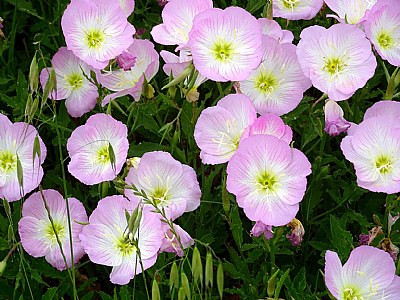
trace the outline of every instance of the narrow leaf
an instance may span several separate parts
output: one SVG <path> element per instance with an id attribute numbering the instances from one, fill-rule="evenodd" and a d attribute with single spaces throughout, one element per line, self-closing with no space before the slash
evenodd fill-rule
<path id="1" fill-rule="evenodd" d="M 221 299 L 223 298 L 224 282 L 224 273 L 223 269 L 222 262 L 219 262 L 219 264 L 217 270 L 217 286 L 219 294 Z"/>

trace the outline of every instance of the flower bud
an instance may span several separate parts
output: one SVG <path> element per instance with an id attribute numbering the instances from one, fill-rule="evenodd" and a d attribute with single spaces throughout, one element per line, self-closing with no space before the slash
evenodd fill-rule
<path id="1" fill-rule="evenodd" d="M 274 235 L 273 231 L 272 230 L 272 226 L 270 225 L 266 225 L 260 221 L 257 221 L 253 227 L 250 232 L 253 236 L 258 237 L 262 234 L 264 234 L 265 238 L 268 240 L 270 240 Z"/>
<path id="2" fill-rule="evenodd" d="M 130 70 L 136 63 L 136 56 L 129 52 L 125 51 L 124 51 L 118 56 L 117 57 L 117 62 L 120 68 L 121 68 L 126 71 Z"/>
<path id="3" fill-rule="evenodd" d="M 332 136 L 336 136 L 343 132 L 346 132 L 351 125 L 348 121 L 344 119 L 344 113 L 342 109 L 336 101 L 332 100 L 327 100 L 324 108 L 325 114 L 325 129 L 324 129 L 328 134 Z"/>

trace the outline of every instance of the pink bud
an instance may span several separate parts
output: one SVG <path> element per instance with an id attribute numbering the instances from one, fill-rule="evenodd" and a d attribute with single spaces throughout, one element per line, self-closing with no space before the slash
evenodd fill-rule
<path id="1" fill-rule="evenodd" d="M 124 69 L 126 71 L 130 70 L 136 63 L 136 55 L 135 57 L 132 53 L 125 51 L 124 51 L 118 56 L 117 57 L 117 62 L 120 68 Z"/>
<path id="2" fill-rule="evenodd" d="M 257 221 L 250 232 L 253 236 L 258 237 L 262 234 L 264 234 L 265 238 L 268 240 L 269 240 L 274 236 L 271 225 L 267 225 L 261 222 L 262 221 Z"/>
<path id="3" fill-rule="evenodd" d="M 328 134 L 332 136 L 336 136 L 343 132 L 346 132 L 351 125 L 348 121 L 344 119 L 344 113 L 342 109 L 337 103 L 337 102 L 332 100 L 328 100 L 325 105 L 324 109 L 325 113 L 325 129 L 324 129 Z"/>

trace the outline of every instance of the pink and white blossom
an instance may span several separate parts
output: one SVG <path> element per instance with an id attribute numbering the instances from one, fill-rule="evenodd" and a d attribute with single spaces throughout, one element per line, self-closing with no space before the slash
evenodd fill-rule
<path id="1" fill-rule="evenodd" d="M 154 207 L 165 211 L 166 218 L 174 220 L 186 212 L 195 210 L 200 204 L 201 192 L 195 171 L 191 167 L 182 164 L 173 158 L 170 153 L 159 151 L 145 153 L 141 158 L 137 168 L 131 168 L 125 180 L 127 185 L 133 188 L 125 188 L 125 194 L 133 203 L 137 204 L 142 203 L 147 206 Z M 139 192 L 145 192 L 146 198 L 135 195 L 135 189 Z"/>
<path id="2" fill-rule="evenodd" d="M 170 0 L 165 6 L 162 12 L 163 23 L 153 27 L 151 34 L 155 42 L 164 45 L 179 45 L 178 50 L 187 48 L 188 36 L 192 28 L 194 18 L 198 14 L 213 7 L 213 3 L 212 0 Z"/>
<path id="3" fill-rule="evenodd" d="M 238 149 L 228 162 L 227 171 L 227 190 L 235 195 L 239 207 L 243 208 L 246 215 L 251 221 L 260 221 L 266 225 L 280 226 L 289 223 L 295 216 L 299 209 L 299 203 L 305 194 L 307 182 L 306 176 L 311 173 L 311 164 L 303 153 L 296 149 L 290 147 L 287 142 L 270 135 L 253 135 L 242 141 Z"/>
<path id="4" fill-rule="evenodd" d="M 282 44 L 270 37 L 264 36 L 262 40 L 263 42 L 262 46 L 263 52 L 262 62 L 244 81 L 240 81 L 240 91 L 244 94 L 250 97 L 258 113 L 262 115 L 267 113 L 271 113 L 281 115 L 288 113 L 297 107 L 303 97 L 303 93 L 312 86 L 310 80 L 304 75 L 296 54 L 296 46 L 289 43 Z"/>
<path id="5" fill-rule="evenodd" d="M 366 119 L 356 127 L 342 141 L 341 148 L 346 159 L 353 163 L 357 177 L 357 183 L 359 186 L 374 192 L 382 192 L 391 194 L 400 192 L 400 125 L 397 117 L 389 115 L 380 115 Z"/>
<path id="6" fill-rule="evenodd" d="M 98 80 L 100 84 L 110 90 L 116 92 L 107 96 L 103 99 L 102 104 L 104 106 L 112 100 L 126 95 L 130 95 L 137 101 L 139 101 L 142 91 L 144 80 L 144 76 L 148 82 L 157 74 L 159 67 L 159 56 L 154 48 L 154 44 L 148 40 L 135 39 L 126 51 L 135 56 L 135 62 L 129 70 L 120 69 L 102 72 L 98 71 L 97 74 Z"/>
<path id="7" fill-rule="evenodd" d="M 129 47 L 133 41 L 133 36 L 135 29 L 127 20 L 126 12 L 120 7 L 119 1 L 99 0 L 72 0 L 65 10 L 61 20 L 61 24 L 68 50 L 70 50 L 79 58 L 94 68 L 101 69 L 106 67 L 110 59 L 113 59 Z"/>
<path id="8" fill-rule="evenodd" d="M 374 105 L 367 109 L 364 116 L 364 120 L 378 116 L 384 115 L 389 116 L 399 117 L 400 115 L 400 102 L 396 101 L 383 100 L 383 101 L 376 102 Z"/>
<path id="9" fill-rule="evenodd" d="M 323 0 L 273 0 L 273 17 L 279 17 L 284 18 L 290 20 L 298 20 L 302 19 L 307 20 L 314 18 L 321 9 L 324 2 Z"/>
<path id="10" fill-rule="evenodd" d="M 189 34 L 188 46 L 192 54 L 194 66 L 198 70 L 200 74 L 214 81 L 234 81 L 245 80 L 250 74 L 252 70 L 258 66 L 261 62 L 262 53 L 261 44 L 262 31 L 257 19 L 244 9 L 237 7 L 229 7 L 224 10 L 213 8 L 200 13 L 195 17 L 192 29 Z"/>
<path id="11" fill-rule="evenodd" d="M 80 117 L 94 108 L 97 102 L 98 92 L 96 85 L 89 81 L 91 68 L 84 62 L 75 56 L 72 51 L 69 50 L 65 47 L 61 47 L 52 59 L 52 66 L 56 75 L 56 90 L 49 95 L 52 99 L 57 100 L 65 99 L 65 105 L 69 114 L 73 117 Z M 41 71 L 40 77 L 40 81 L 43 88 L 44 89 L 49 77 L 52 68 L 46 68 Z"/>
<path id="12" fill-rule="evenodd" d="M 297 54 L 299 61 L 304 73 L 311 81 L 314 87 L 327 94 L 329 98 L 336 101 L 345 100 L 351 97 L 357 89 L 364 87 L 366 83 L 374 74 L 377 64 L 376 59 L 371 50 L 371 46 L 363 31 L 354 26 L 347 24 L 336 24 L 327 29 L 320 26 L 311 26 L 304 29 L 300 35 L 301 39 L 297 47 Z"/>
<path id="13" fill-rule="evenodd" d="M 131 216 L 137 206 L 119 194 L 118 196 L 110 196 L 100 200 L 96 208 L 89 217 L 89 225 L 85 226 L 79 236 L 82 241 L 85 252 L 88 254 L 90 260 L 94 263 L 113 267 L 110 276 L 111 282 L 115 284 L 124 285 L 128 283 L 133 277 L 154 265 L 156 261 L 163 237 L 163 233 L 161 221 L 158 217 L 147 208 L 143 208 L 139 225 L 136 232 L 132 232 L 133 229 L 128 227 L 126 212 Z"/>
<path id="14" fill-rule="evenodd" d="M 128 17 L 133 13 L 135 5 L 135 0 L 119 0 L 120 6 L 125 13 L 126 15 L 126 17 Z"/>
<path id="15" fill-rule="evenodd" d="M 246 128 L 256 120 L 256 112 L 253 105 L 247 96 L 239 94 L 231 94 L 221 99 L 216 106 L 207 108 L 202 111 L 195 126 L 194 135 L 195 140 L 198 146 L 201 150 L 200 157 L 205 164 L 218 164 L 227 162 L 232 156 L 238 148 L 241 137 Z"/>
<path id="16" fill-rule="evenodd" d="M 81 125 L 73 131 L 67 142 L 67 149 L 71 160 L 68 166 L 68 171 L 75 177 L 83 183 L 89 185 L 97 184 L 101 182 L 113 180 L 121 170 L 126 160 L 129 144 L 127 137 L 127 129 L 126 125 L 119 121 L 115 120 L 112 116 L 104 114 L 95 114 L 88 119 L 85 125 Z"/>
<path id="17" fill-rule="evenodd" d="M 351 125 L 348 121 L 344 119 L 344 114 L 343 110 L 337 102 L 333 100 L 327 100 L 324 107 L 325 119 L 325 126 L 324 130 L 331 136 L 336 136 L 342 133 L 342 132 L 346 132 Z"/>
<path id="18" fill-rule="evenodd" d="M 25 195 L 39 186 L 43 176 L 43 170 L 42 165 L 46 157 L 46 148 L 36 129 L 32 126 L 26 123 L 21 122 L 13 123 L 4 115 L 0 113 L 0 199 L 6 199 L 11 202 L 21 199 Z M 41 152 L 34 155 L 34 146 L 36 137 Z M 22 170 L 21 174 L 18 173 L 18 160 Z M 19 174 L 21 177 L 21 183 L 18 178 Z"/>
<path id="19" fill-rule="evenodd" d="M 72 262 L 71 255 L 70 234 L 68 222 L 67 206 L 67 202 L 59 192 L 55 190 L 43 190 L 43 195 L 39 192 L 34 193 L 24 202 L 22 210 L 22 217 L 18 224 L 18 229 L 22 245 L 26 252 L 33 257 L 45 257 L 46 261 L 59 270 L 63 270 L 72 266 L 72 263 L 76 264 L 85 253 L 79 235 L 84 227 L 81 223 L 87 222 L 88 218 L 83 204 L 78 200 L 74 198 L 69 198 L 68 203 L 71 222 L 72 244 L 72 248 L 74 255 L 74 261 Z M 62 247 L 62 253 L 57 240 L 58 239 Z M 46 210 L 44 202 L 46 202 L 49 212 Z M 49 218 L 48 213 L 51 215 L 53 225 Z M 63 255 L 66 257 L 67 266 L 64 260 Z"/>
<path id="20" fill-rule="evenodd" d="M 391 64 L 395 66 L 400 66 L 400 7 L 398 1 L 390 0 L 382 0 L 377 2 L 369 14 L 364 24 L 364 30 L 367 36 L 374 46 L 376 50 L 382 58 L 386 60 Z"/>
<path id="21" fill-rule="evenodd" d="M 328 289 L 334 298 L 339 299 L 364 299 L 375 300 L 386 299 L 391 300 L 400 299 L 400 277 L 395 275 L 396 268 L 392 259 L 389 254 L 377 248 L 370 246 L 359 246 L 352 251 L 349 258 L 343 266 L 337 254 L 337 253 L 328 250 L 325 255 L 325 282 Z"/>

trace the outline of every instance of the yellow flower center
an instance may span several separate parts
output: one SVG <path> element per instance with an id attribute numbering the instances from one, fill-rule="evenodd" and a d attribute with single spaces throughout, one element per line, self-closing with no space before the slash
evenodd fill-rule
<path id="1" fill-rule="evenodd" d="M 53 221 L 54 229 L 51 223 L 49 223 L 45 229 L 45 234 L 48 240 L 50 240 L 52 245 L 55 245 L 57 242 L 57 235 L 60 241 L 62 241 L 63 240 L 65 236 L 65 232 L 64 225 L 61 223 L 54 220 Z"/>
<path id="2" fill-rule="evenodd" d="M 161 204 L 169 199 L 169 197 L 167 189 L 164 187 L 157 187 L 154 191 L 151 197 L 152 197 L 153 200 L 155 205 L 157 205 L 157 206 Z"/>
<path id="3" fill-rule="evenodd" d="M 276 88 L 278 82 L 277 81 L 276 77 L 271 74 L 261 73 L 259 77 L 257 78 L 255 82 L 256 88 L 257 88 L 264 93 L 269 93 L 273 92 L 274 88 Z"/>
<path id="4" fill-rule="evenodd" d="M 123 256 L 128 256 L 130 255 L 137 250 L 137 249 L 133 242 L 128 239 L 129 238 L 122 237 L 117 241 L 116 245 L 117 249 L 121 252 Z"/>
<path id="5" fill-rule="evenodd" d="M 283 5 L 287 8 L 289 8 L 293 10 L 295 6 L 297 6 L 298 3 L 300 3 L 300 0 L 283 0 Z"/>
<path id="6" fill-rule="evenodd" d="M 0 170 L 5 173 L 9 173 L 15 170 L 17 165 L 17 156 L 14 154 L 8 151 L 6 152 L 0 152 Z"/>
<path id="7" fill-rule="evenodd" d="M 100 31 L 99 29 L 95 29 L 86 33 L 86 43 L 89 48 L 100 48 L 104 42 L 105 34 L 101 32 Z"/>
<path id="8" fill-rule="evenodd" d="M 388 49 L 392 47 L 394 44 L 394 42 L 392 36 L 386 32 L 383 32 L 377 37 L 379 45 L 384 49 Z"/>
<path id="9" fill-rule="evenodd" d="M 83 86 L 83 82 L 84 78 L 82 74 L 74 73 L 72 74 L 70 74 L 66 79 L 67 82 L 69 86 L 72 90 L 76 90 L 82 87 Z"/>
<path id="10" fill-rule="evenodd" d="M 355 288 L 347 288 L 343 290 L 343 295 L 342 299 L 345 300 L 364 300 L 364 297 L 361 296 Z"/>
<path id="11" fill-rule="evenodd" d="M 265 172 L 261 174 L 257 180 L 260 190 L 261 190 L 265 192 L 274 192 L 278 184 L 278 180 L 276 176 L 273 174 L 269 172 Z"/>
<path id="12" fill-rule="evenodd" d="M 110 156 L 108 148 L 109 148 L 108 146 L 104 146 L 98 150 L 97 154 L 97 158 L 98 162 L 103 164 L 111 162 L 110 161 Z"/>
<path id="13" fill-rule="evenodd" d="M 342 59 L 338 58 L 331 58 L 327 60 L 326 60 L 324 68 L 325 72 L 326 70 L 330 75 L 334 75 L 340 73 L 344 68 L 346 66 Z"/>
<path id="14" fill-rule="evenodd" d="M 233 49 L 232 44 L 225 41 L 221 41 L 214 44 L 213 52 L 215 56 L 216 60 L 224 62 L 228 60 L 232 59 Z"/>
<path id="15" fill-rule="evenodd" d="M 378 171 L 380 174 L 384 175 L 392 171 L 393 167 L 393 163 L 390 157 L 386 155 L 380 155 L 375 161 L 375 167 Z"/>

